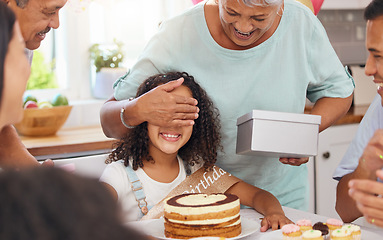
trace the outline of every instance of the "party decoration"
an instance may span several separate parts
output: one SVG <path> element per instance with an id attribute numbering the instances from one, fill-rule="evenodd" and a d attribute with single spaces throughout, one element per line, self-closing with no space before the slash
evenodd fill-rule
<path id="1" fill-rule="evenodd" d="M 204 0 L 192 0 L 192 1 L 194 5 Z"/>
<path id="2" fill-rule="evenodd" d="M 322 5 L 324 1 L 325 0 L 311 0 L 314 8 L 314 12 L 316 16 L 320 10 Z"/>
<path id="3" fill-rule="evenodd" d="M 75 11 L 76 12 L 82 12 L 86 10 L 89 5 L 93 0 L 68 0 L 67 5 L 67 7 Z"/>

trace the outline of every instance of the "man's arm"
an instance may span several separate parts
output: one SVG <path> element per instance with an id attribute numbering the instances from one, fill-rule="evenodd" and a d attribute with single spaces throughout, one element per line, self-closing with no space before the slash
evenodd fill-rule
<path id="1" fill-rule="evenodd" d="M 362 214 L 358 209 L 354 200 L 350 197 L 348 193 L 349 189 L 348 184 L 350 180 L 355 179 L 361 179 L 365 178 L 363 173 L 359 171 L 355 170 L 354 172 L 346 175 L 341 178 L 337 186 L 336 193 L 336 203 L 335 208 L 337 212 L 341 218 L 344 222 L 351 222 L 358 218 L 362 216 Z"/>
<path id="2" fill-rule="evenodd" d="M 21 141 L 14 127 L 9 125 L 3 128 L 0 132 L 0 168 L 18 168 L 32 166 L 38 166 L 39 164 L 37 160 L 31 155 Z"/>
<path id="3" fill-rule="evenodd" d="M 353 172 L 346 175 L 342 177 L 338 184 L 337 189 L 336 210 L 344 222 L 350 222 L 362 216 L 362 213 L 358 209 L 355 202 L 349 195 L 349 181 L 353 179 L 367 179 L 371 180 L 376 181 L 376 176 L 375 172 L 383 167 L 383 130 L 381 129 L 376 131 L 364 150 L 363 154 L 359 160 L 358 166 Z"/>

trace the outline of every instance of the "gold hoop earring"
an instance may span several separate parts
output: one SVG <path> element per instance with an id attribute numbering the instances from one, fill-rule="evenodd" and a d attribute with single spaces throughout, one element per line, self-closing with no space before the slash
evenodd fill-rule
<path id="1" fill-rule="evenodd" d="M 281 14 L 278 13 L 278 11 L 277 11 L 277 15 L 281 17 L 282 17 L 282 16 L 284 12 L 284 8 L 282 6 L 281 8 Z"/>

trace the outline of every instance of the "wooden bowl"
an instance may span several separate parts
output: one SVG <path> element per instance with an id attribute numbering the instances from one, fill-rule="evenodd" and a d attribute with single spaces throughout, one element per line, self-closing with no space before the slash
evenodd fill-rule
<path id="1" fill-rule="evenodd" d="M 24 109 L 24 115 L 22 121 L 14 125 L 17 130 L 19 134 L 26 136 L 42 136 L 53 135 L 60 129 L 67 119 L 71 111 L 72 106 L 58 106 L 56 107 L 38 109 L 40 108 L 34 108 Z"/>

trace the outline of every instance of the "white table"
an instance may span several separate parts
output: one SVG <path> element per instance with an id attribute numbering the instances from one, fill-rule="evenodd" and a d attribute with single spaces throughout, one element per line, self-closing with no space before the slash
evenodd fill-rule
<path id="1" fill-rule="evenodd" d="M 329 217 L 317 215 L 312 213 L 302 211 L 286 207 L 282 207 L 285 212 L 286 216 L 294 222 L 301 219 L 307 219 L 312 220 L 313 224 L 317 222 L 325 222 Z M 158 219 L 153 220 L 149 220 L 133 222 L 129 223 L 129 226 L 139 231 L 146 233 L 151 230 L 153 221 L 158 221 Z M 365 226 L 361 226 L 362 232 L 362 239 L 365 240 L 370 240 L 370 239 L 363 238 L 363 231 L 368 231 L 373 233 L 375 237 L 371 240 L 378 240 L 383 239 L 383 228 L 376 228 Z M 253 209 L 241 209 L 241 217 L 251 219 L 256 221 L 260 223 L 260 218 L 264 217 Z M 270 233 L 271 231 L 270 229 L 264 233 L 257 231 L 245 237 L 241 238 L 241 240 L 261 240 L 265 239 L 266 234 Z M 282 235 L 279 237 L 278 235 L 277 239 L 282 239 Z M 376 233 L 378 237 L 375 236 Z"/>
<path id="2" fill-rule="evenodd" d="M 301 219 L 307 219 L 311 220 L 313 224 L 320 221 L 321 222 L 326 222 L 326 221 L 329 217 L 319 215 L 290 208 L 286 207 L 282 207 L 287 217 L 294 222 L 295 222 Z M 264 217 L 253 209 L 241 209 L 241 217 L 245 217 L 247 218 L 254 219 L 260 222 L 260 218 Z M 378 239 L 383 239 L 383 228 L 378 228 L 363 226 L 361 226 L 362 232 L 363 235 L 363 230 L 366 230 L 377 234 L 382 237 Z M 244 240 L 252 240 L 261 239 L 262 235 L 266 234 L 259 231 L 256 232 L 244 238 L 241 239 Z M 271 231 L 270 228 L 266 233 L 267 233 Z M 371 239 L 374 240 L 379 240 L 377 239 Z"/>

